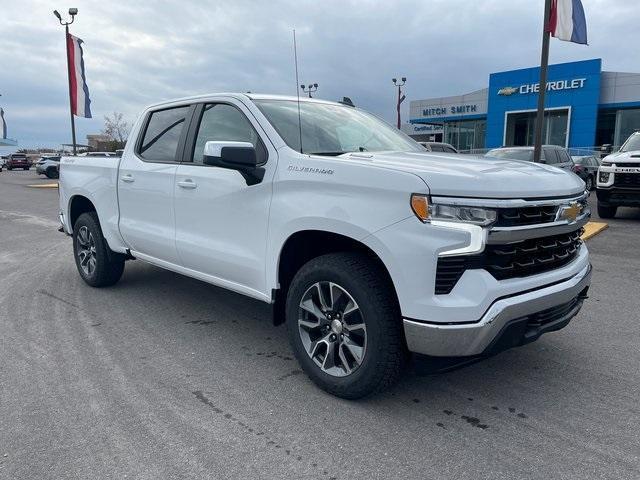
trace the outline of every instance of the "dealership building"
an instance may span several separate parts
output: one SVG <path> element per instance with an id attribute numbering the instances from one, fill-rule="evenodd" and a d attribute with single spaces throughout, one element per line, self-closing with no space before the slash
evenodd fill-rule
<path id="1" fill-rule="evenodd" d="M 441 141 L 449 143 L 463 151 L 509 146 L 533 145 L 534 128 L 539 88 L 539 67 L 535 67 L 489 74 L 489 87 L 462 95 L 413 101 L 410 105 L 410 122 L 402 127 L 404 131 L 419 141 Z M 618 146 L 633 132 L 640 128 L 640 74 L 602 71 L 601 59 L 550 65 L 546 87 L 543 143 L 559 145 L 576 149 L 587 149 L 606 144 Z"/>

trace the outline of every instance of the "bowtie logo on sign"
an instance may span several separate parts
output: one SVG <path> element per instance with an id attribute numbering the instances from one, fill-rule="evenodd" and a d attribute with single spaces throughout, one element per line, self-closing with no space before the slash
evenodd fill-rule
<path id="1" fill-rule="evenodd" d="M 576 78 L 578 79 L 553 81 L 547 82 L 546 90 L 549 92 L 556 91 L 570 90 L 583 88 L 585 86 L 586 78 Z M 497 95 L 508 96 L 518 93 L 524 95 L 524 94 L 539 93 L 539 83 L 532 83 L 530 84 L 524 84 L 517 87 L 508 86 L 498 89 Z"/>

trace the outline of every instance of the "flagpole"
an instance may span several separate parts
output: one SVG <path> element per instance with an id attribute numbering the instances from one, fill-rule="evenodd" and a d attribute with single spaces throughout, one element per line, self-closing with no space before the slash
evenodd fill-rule
<path id="1" fill-rule="evenodd" d="M 69 51 L 69 28 L 67 23 L 65 26 L 65 41 L 67 61 L 68 79 L 69 98 L 70 114 L 71 123 L 72 139 L 72 147 L 74 156 L 77 154 L 76 149 L 76 142 L 75 123 L 73 109 L 72 95 L 71 74 L 70 49 Z"/>
<path id="2" fill-rule="evenodd" d="M 540 162 L 542 150 L 542 138 L 544 119 L 544 110 L 546 89 L 548 68 L 550 33 L 548 29 L 548 25 L 550 17 L 551 5 L 551 0 L 545 0 L 544 19 L 542 41 L 542 47 L 540 67 L 539 89 L 537 111 L 535 124 L 534 143 L 534 162 Z"/>

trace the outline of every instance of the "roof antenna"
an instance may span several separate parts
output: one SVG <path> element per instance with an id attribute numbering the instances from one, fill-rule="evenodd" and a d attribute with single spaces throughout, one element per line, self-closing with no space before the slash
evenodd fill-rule
<path id="1" fill-rule="evenodd" d="M 296 33 L 294 28 L 293 31 L 294 54 L 295 68 L 296 81 L 297 101 L 298 117 L 299 129 L 300 151 L 301 155 L 303 153 L 302 138 L 301 116 L 300 105 L 299 83 L 298 78 L 298 67 L 297 54 Z"/>

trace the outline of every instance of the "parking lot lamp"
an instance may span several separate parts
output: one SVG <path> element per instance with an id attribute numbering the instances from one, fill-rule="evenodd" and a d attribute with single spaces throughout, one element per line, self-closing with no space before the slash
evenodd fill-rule
<path id="1" fill-rule="evenodd" d="M 397 105 L 397 128 L 401 130 L 401 116 L 400 111 L 401 103 L 407 98 L 402 93 L 401 87 L 405 85 L 406 81 L 406 77 L 402 77 L 399 83 L 396 78 L 392 79 L 394 86 L 396 86 L 398 90 Z"/>
<path id="2" fill-rule="evenodd" d="M 302 83 L 301 88 L 305 94 L 306 93 L 307 93 L 309 98 L 312 98 L 311 92 L 312 93 L 318 90 L 318 85 L 317 83 L 313 83 L 306 86 Z"/>
<path id="3" fill-rule="evenodd" d="M 67 59 L 67 70 L 68 76 L 69 96 L 70 112 L 72 136 L 73 151 L 73 155 L 76 156 L 76 143 L 75 124 L 73 111 L 71 77 L 71 69 L 69 45 L 68 39 L 69 37 L 69 25 L 73 23 L 78 12 L 78 8 L 70 8 L 68 12 L 71 17 L 71 21 L 64 21 L 58 11 L 54 9 L 53 13 L 56 17 L 61 25 L 65 26 L 65 43 Z"/>

